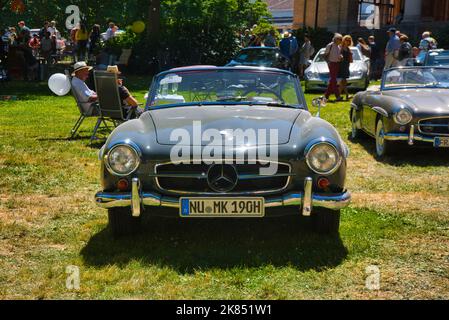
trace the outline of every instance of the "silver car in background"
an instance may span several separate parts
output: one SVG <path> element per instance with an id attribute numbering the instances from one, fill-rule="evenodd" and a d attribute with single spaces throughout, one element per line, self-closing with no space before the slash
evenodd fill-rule
<path id="1" fill-rule="evenodd" d="M 321 48 L 305 72 L 305 92 L 314 91 L 323 91 L 327 89 L 329 78 L 329 69 L 327 63 L 324 58 L 325 48 Z M 353 62 L 350 66 L 350 77 L 348 80 L 348 89 L 353 90 L 365 90 L 369 85 L 369 59 L 362 55 L 361 51 L 356 47 L 350 47 L 353 54 Z"/>

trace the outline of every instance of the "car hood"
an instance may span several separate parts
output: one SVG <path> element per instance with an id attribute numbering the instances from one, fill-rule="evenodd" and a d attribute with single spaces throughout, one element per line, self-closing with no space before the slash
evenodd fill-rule
<path id="1" fill-rule="evenodd" d="M 312 63 L 312 65 L 306 71 L 310 71 L 324 75 L 328 75 L 329 74 L 329 70 L 328 65 L 326 62 L 320 62 L 316 63 Z M 364 71 L 367 69 L 366 65 L 362 62 L 357 61 L 355 62 L 350 64 L 350 72 L 352 72 L 360 70 Z"/>
<path id="2" fill-rule="evenodd" d="M 386 96 L 389 96 L 400 99 L 410 107 L 414 109 L 415 112 L 423 112 L 425 113 L 432 112 L 449 113 L 449 89 L 421 89 L 419 90 L 400 90 L 384 91 L 382 94 Z"/>
<path id="3" fill-rule="evenodd" d="M 200 122 L 201 135 L 208 129 L 215 129 L 219 131 L 224 135 L 231 130 L 242 129 L 242 130 L 251 129 L 256 131 L 260 129 L 266 129 L 267 135 L 270 129 L 278 129 L 278 140 L 277 144 L 285 144 L 289 142 L 292 128 L 296 120 L 302 111 L 301 109 L 276 107 L 239 105 L 233 106 L 206 106 L 189 106 L 151 110 L 150 112 L 156 131 L 157 142 L 162 145 L 190 145 L 190 142 L 187 143 L 183 142 L 178 143 L 178 135 L 175 135 L 175 142 L 170 139 L 175 129 L 183 129 L 189 133 L 190 137 L 193 137 L 194 131 L 194 122 Z M 202 141 L 202 145 L 208 145 L 211 141 Z"/>

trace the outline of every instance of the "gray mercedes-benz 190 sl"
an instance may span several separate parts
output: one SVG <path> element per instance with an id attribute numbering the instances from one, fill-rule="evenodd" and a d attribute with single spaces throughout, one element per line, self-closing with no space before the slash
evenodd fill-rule
<path id="1" fill-rule="evenodd" d="M 297 76 L 285 70 L 250 67 L 227 67 L 197 66 L 169 70 L 156 76 L 150 89 L 145 112 L 140 118 L 123 123 L 113 131 L 100 151 L 102 191 L 96 194 L 96 204 L 109 210 L 109 223 L 114 235 L 130 233 L 139 224 L 139 218 L 144 211 L 151 215 L 170 215 L 174 211 L 179 218 L 250 217 L 260 218 L 271 215 L 296 214 L 300 216 L 311 216 L 312 225 L 321 233 L 337 233 L 339 228 L 340 210 L 350 203 L 350 193 L 345 189 L 346 163 L 348 148 L 332 125 L 309 112 Z"/>
<path id="2" fill-rule="evenodd" d="M 384 71 L 381 87 L 373 87 L 354 96 L 351 106 L 350 116 L 352 124 L 352 139 L 357 138 L 362 131 L 375 138 L 376 144 L 376 154 L 380 159 L 392 151 L 392 143 L 399 141 L 407 142 L 411 146 L 418 143 L 438 148 L 449 147 L 449 68 L 439 67 L 400 67 Z"/>

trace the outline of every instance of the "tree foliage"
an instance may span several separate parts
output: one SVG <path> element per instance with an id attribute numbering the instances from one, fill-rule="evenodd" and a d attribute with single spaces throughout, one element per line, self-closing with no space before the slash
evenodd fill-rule
<path id="1" fill-rule="evenodd" d="M 161 0 L 161 34 L 157 35 L 158 42 L 153 41 L 154 37 L 150 34 L 143 34 L 137 38 L 142 39 L 133 45 L 138 64 L 146 63 L 158 52 L 163 52 L 162 56 L 171 66 L 195 63 L 210 64 L 224 64 L 229 60 L 238 48 L 238 32 L 259 23 L 269 16 L 266 3 L 261 0 L 257 0 L 252 4 L 247 0 Z M 26 11 L 22 14 L 12 12 L 10 7 L 11 1 L 7 1 L 0 9 L 0 27 L 16 26 L 18 20 L 25 20 L 28 26 L 32 28 L 40 28 L 45 20 L 55 20 L 58 25 L 58 29 L 66 35 L 65 22 L 68 16 L 65 10 L 68 5 L 78 5 L 88 27 L 97 22 L 105 32 L 108 21 L 114 21 L 120 28 L 124 29 L 136 20 L 148 21 L 149 7 L 149 0 L 57 0 L 22 0 L 26 7 Z"/>

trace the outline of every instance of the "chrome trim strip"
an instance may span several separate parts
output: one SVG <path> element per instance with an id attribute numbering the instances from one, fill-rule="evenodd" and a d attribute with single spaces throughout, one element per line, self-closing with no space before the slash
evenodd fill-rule
<path id="1" fill-rule="evenodd" d="M 351 194 L 347 191 L 342 193 L 333 195 L 317 194 L 312 194 L 311 199 L 311 203 L 312 207 L 319 207 L 334 210 L 339 210 L 348 206 L 351 201 Z M 97 206 L 102 208 L 127 207 L 131 207 L 131 193 L 119 193 L 121 194 L 98 192 L 95 197 Z M 303 201 L 303 193 L 293 192 L 277 197 L 269 197 L 265 198 L 265 208 L 289 206 L 300 206 Z M 179 208 L 179 198 L 175 197 L 164 197 L 155 193 L 142 193 L 142 205 L 147 206 Z"/>
<path id="2" fill-rule="evenodd" d="M 289 174 L 283 174 L 268 176 L 260 176 L 260 179 L 275 177 L 288 177 L 286 183 L 282 188 L 271 190 L 262 190 L 264 191 L 253 190 L 241 192 L 229 192 L 228 194 L 233 196 L 238 195 L 260 195 L 272 193 L 281 192 L 287 189 L 291 182 L 292 177 L 297 175 L 292 173 L 292 168 L 291 164 L 282 162 L 274 161 L 269 161 L 263 159 L 259 160 L 245 160 L 244 165 L 248 165 L 260 163 L 275 163 L 279 165 L 286 165 L 289 169 Z M 220 193 L 208 192 L 199 192 L 185 191 L 169 189 L 162 188 L 159 182 L 159 177 L 164 177 L 164 175 L 159 175 L 157 172 L 157 168 L 164 165 L 178 164 L 194 164 L 193 161 L 186 163 L 182 161 L 176 162 L 168 162 L 156 164 L 154 168 L 154 173 L 149 176 L 154 178 L 155 184 L 158 190 L 165 192 L 174 193 L 182 195 L 197 195 L 212 196 Z M 200 164 L 204 164 L 204 162 L 208 162 L 212 163 L 217 160 L 202 159 Z M 221 163 L 224 163 L 232 161 L 235 162 L 235 159 L 230 160 L 228 159 L 220 159 Z M 179 178 L 183 178 L 183 174 L 180 174 Z M 244 176 L 242 180 L 249 180 Z M 201 176 L 200 174 L 195 176 Z M 204 176 L 207 178 L 207 175 Z"/>
<path id="3" fill-rule="evenodd" d="M 402 133 L 387 133 L 389 134 L 385 134 L 384 139 L 390 141 L 409 141 L 410 137 L 410 134 Z M 420 135 L 416 135 L 415 133 L 414 137 L 414 141 L 419 141 L 431 143 L 434 143 L 434 137 L 427 137 Z"/>
<path id="4" fill-rule="evenodd" d="M 141 207 L 140 186 L 140 182 L 138 178 L 133 178 L 132 181 L 132 188 L 131 195 L 132 193 L 131 202 L 132 216 L 135 217 L 139 217 L 141 214 Z"/>
<path id="5" fill-rule="evenodd" d="M 427 125 L 420 123 L 424 121 L 443 119 L 447 119 L 449 123 L 449 116 L 442 116 L 440 117 L 435 117 L 427 118 L 419 120 L 418 125 L 418 129 L 420 133 L 425 134 L 432 136 L 438 137 L 439 136 L 449 136 L 449 134 L 440 133 L 442 134 L 434 133 L 430 133 L 424 132 L 421 130 L 421 126 L 438 127 L 442 127 L 446 126 L 447 128 L 447 125 L 433 125 L 431 124 Z"/>
<path id="6" fill-rule="evenodd" d="M 308 177 L 306 177 L 304 183 L 304 191 L 302 201 L 302 215 L 305 216 L 309 216 L 311 215 L 312 207 L 312 186 L 313 182 L 312 178 Z"/>

